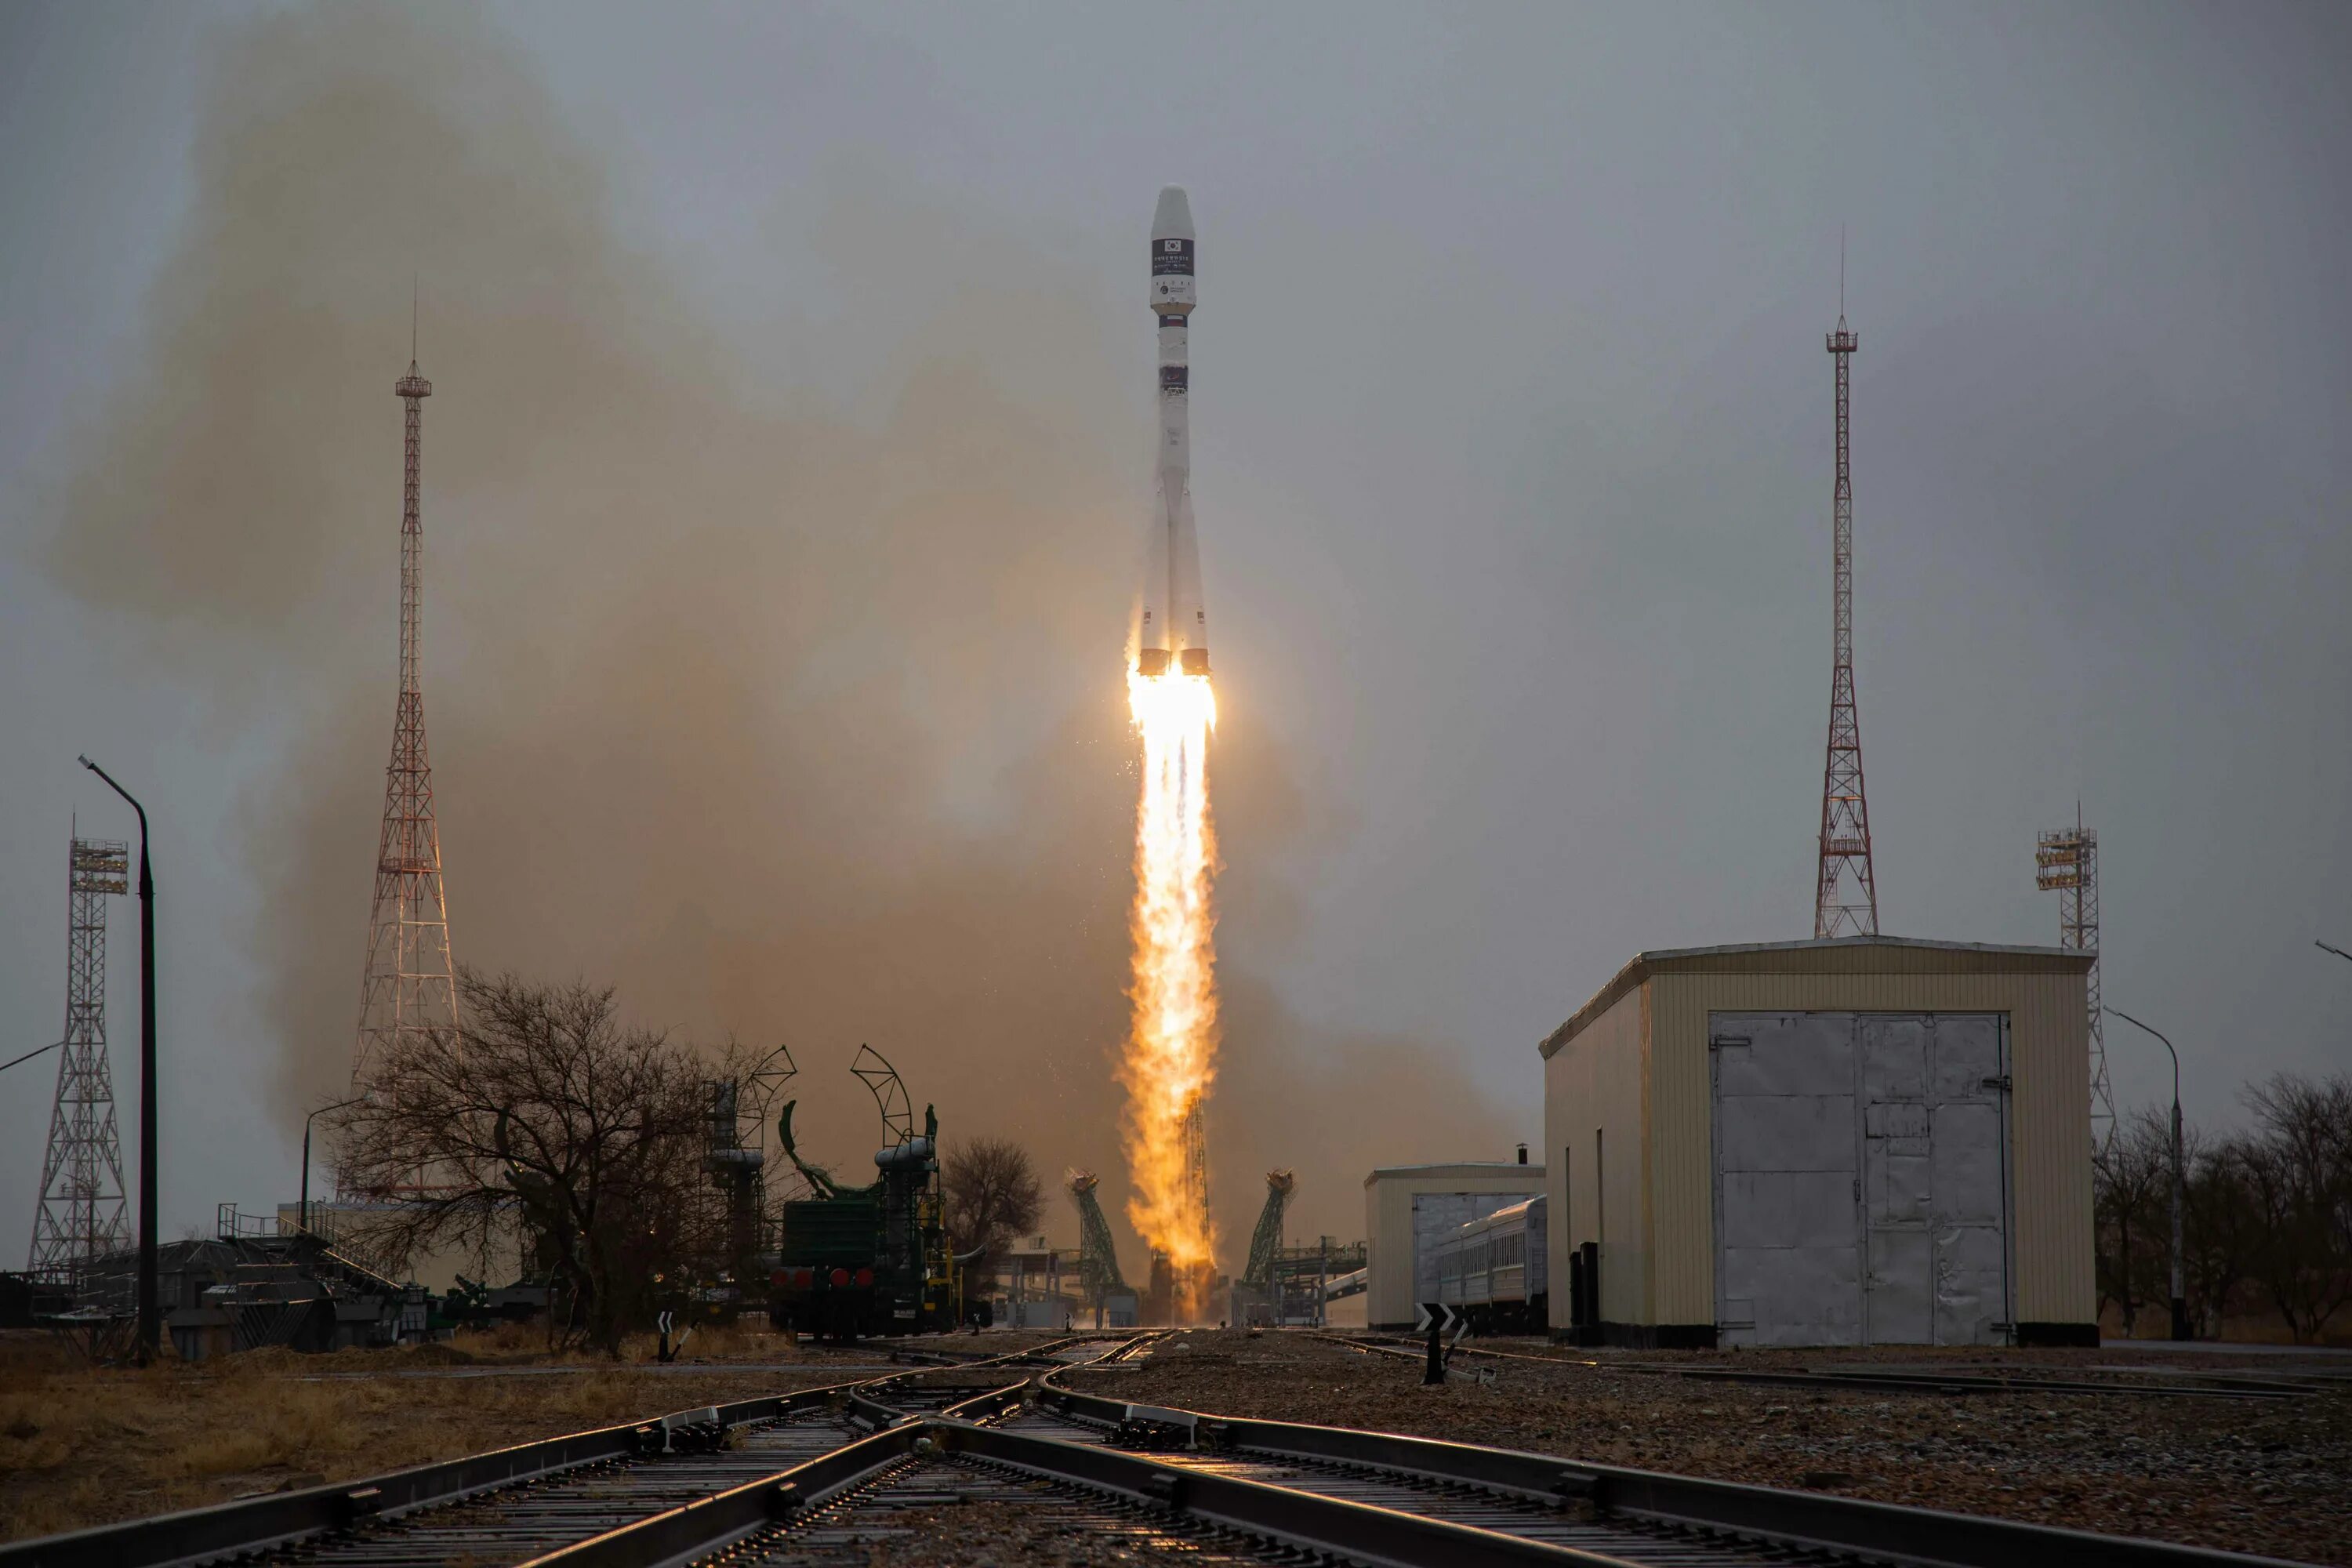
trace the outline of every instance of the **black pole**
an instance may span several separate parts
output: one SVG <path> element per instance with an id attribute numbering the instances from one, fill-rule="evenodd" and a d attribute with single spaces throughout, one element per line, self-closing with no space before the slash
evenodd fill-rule
<path id="1" fill-rule="evenodd" d="M 151 1365 L 160 1355 L 160 1326 L 157 1233 L 158 1214 L 156 1044 L 156 998 L 154 942 L 154 888 L 148 846 L 148 821 L 142 805 L 101 768 L 84 756 L 78 759 L 133 807 L 140 823 L 141 843 L 138 892 L 142 912 L 141 1163 L 138 1281 L 137 1363 Z"/>
<path id="2" fill-rule="evenodd" d="M 2186 1341 L 2192 1337 L 2185 1296 L 2183 1215 L 2185 1180 L 2182 1121 L 2179 1096 L 2179 1066 L 2177 1051 L 2168 1037 L 2146 1023 L 2110 1006 L 2106 1011 L 2158 1039 L 2166 1047 L 2174 1069 L 2170 1127 L 2172 1146 L 2170 1315 L 2172 1340 Z"/>
<path id="3" fill-rule="evenodd" d="M 300 1190 L 299 1215 L 300 1228 L 306 1234 L 313 1232 L 309 1199 L 309 1173 L 310 1163 L 312 1124 L 317 1115 L 361 1103 L 362 1096 L 318 1107 L 306 1115 L 302 1142 Z"/>

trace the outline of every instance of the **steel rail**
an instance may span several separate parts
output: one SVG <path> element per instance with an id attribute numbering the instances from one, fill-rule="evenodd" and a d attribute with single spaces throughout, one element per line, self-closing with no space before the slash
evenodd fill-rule
<path id="1" fill-rule="evenodd" d="M 299 1541 L 390 1521 L 520 1484 L 540 1481 L 602 1463 L 677 1451 L 730 1428 L 768 1422 L 842 1401 L 856 1415 L 862 1389 L 920 1374 L 909 1372 L 691 1409 L 422 1465 L 382 1475 L 233 1501 L 0 1545 L 0 1568 L 168 1568 L 259 1552 Z M 1020 1363 L 1062 1365 L 1052 1353 L 1103 1336 L 1079 1335 L 982 1360 L 955 1363 L 958 1370 Z M 886 1422 L 903 1418 L 888 1411 Z"/>
<path id="2" fill-rule="evenodd" d="M 1050 1409 L 1140 1440 L 1178 1439 L 1195 1451 L 1272 1457 L 1374 1471 L 1448 1486 L 1471 1488 L 1550 1507 L 1579 1506 L 1601 1515 L 1759 1539 L 1795 1549 L 1948 1568 L 2186 1568 L 2191 1564 L 2279 1565 L 2279 1559 L 1969 1515 L 1585 1462 L 1519 1451 L 1354 1429 L 1244 1418 L 1114 1400 L 1066 1389 L 1048 1373 L 1040 1382 L 1040 1402 Z"/>
<path id="3" fill-rule="evenodd" d="M 794 1523 L 917 1455 L 953 1456 L 1004 1468 L 1051 1484 L 1081 1486 L 1129 1502 L 1282 1545 L 1391 1568 L 1514 1568 L 1519 1564 L 1633 1568 L 1626 1560 L 1245 1479 L 1176 1468 L 1145 1456 L 931 1418 L 892 1428 L 802 1466 L 533 1559 L 522 1568 L 641 1568 L 690 1563 L 730 1550 L 761 1530 Z"/>
<path id="4" fill-rule="evenodd" d="M 676 1436 L 694 1426 L 737 1426 L 826 1405 L 856 1385 L 835 1384 L 714 1406 L 706 1406 L 411 1468 L 392 1473 L 0 1545 L 0 1568 L 159 1568 L 267 1549 L 296 1540 L 402 1515 L 604 1461 L 668 1450 Z"/>
<path id="5" fill-rule="evenodd" d="M 2265 1400 L 2305 1396 L 2317 1391 L 2312 1386 L 2277 1381 L 2243 1379 L 2221 1373 L 2198 1384 L 2160 1384 L 2010 1375 L 1975 1371 L 1948 1374 L 1913 1371 L 1874 1371 L 1869 1368 L 1778 1371 L 1544 1355 L 1503 1351 L 1465 1343 L 1454 1346 L 1449 1353 L 1562 1367 L 1577 1366 L 1707 1382 L 1820 1388 L 1871 1389 L 1950 1394 L 2045 1393 L 2167 1397 L 2214 1397 Z M 1424 1349 L 1401 1342 L 1318 1333 L 1312 1337 L 1353 1350 L 1421 1362 Z"/>

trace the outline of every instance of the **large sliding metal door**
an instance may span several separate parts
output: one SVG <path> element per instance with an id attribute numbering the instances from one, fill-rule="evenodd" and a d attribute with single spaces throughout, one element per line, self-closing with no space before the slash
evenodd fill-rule
<path id="1" fill-rule="evenodd" d="M 1724 1343 L 1798 1345 L 1999 1342 L 2006 1311 L 2005 1021 L 1998 1015 L 1715 1014 L 1710 1030 L 1713 1068 L 1717 1325 Z"/>

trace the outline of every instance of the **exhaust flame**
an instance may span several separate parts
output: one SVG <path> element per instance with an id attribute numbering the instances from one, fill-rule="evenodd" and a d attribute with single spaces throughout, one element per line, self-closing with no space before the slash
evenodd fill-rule
<path id="1" fill-rule="evenodd" d="M 1214 1075 L 1217 1021 L 1211 897 L 1215 855 L 1205 783 L 1205 751 L 1215 720 L 1214 696 L 1206 675 L 1146 675 L 1129 668 L 1130 711 L 1144 745 L 1136 852 L 1136 891 L 1130 921 L 1133 942 L 1132 1020 L 1119 1078 L 1129 1096 L 1122 1131 L 1133 1186 L 1127 1215 L 1149 1247 L 1168 1258 L 1174 1321 L 1197 1321 L 1206 1309 L 1216 1237 L 1208 1214 L 1205 1173 L 1200 1159 L 1202 1110 Z"/>

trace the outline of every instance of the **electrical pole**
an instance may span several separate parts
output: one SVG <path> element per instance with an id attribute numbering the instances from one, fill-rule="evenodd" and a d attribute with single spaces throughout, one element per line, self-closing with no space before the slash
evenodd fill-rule
<path id="1" fill-rule="evenodd" d="M 96 763 L 85 756 L 78 759 L 135 809 L 141 831 L 138 885 L 142 916 L 142 1078 L 137 1352 L 138 1364 L 151 1365 L 160 1355 L 160 1311 L 157 1243 L 158 1204 L 156 1003 L 154 938 L 154 886 L 150 861 L 148 821 L 142 805 Z"/>
<path id="2" fill-rule="evenodd" d="M 2179 1070 L 2178 1055 L 2168 1038 L 2149 1026 L 2119 1010 L 2108 1007 L 2106 1011 L 2158 1039 L 2166 1047 L 2173 1066 L 2173 1094 L 2170 1121 L 2172 1149 L 2171 1236 L 2171 1273 L 2170 1285 L 2171 1336 L 2176 1342 L 2192 1339 L 2185 1298 L 2184 1235 L 2185 1169 L 2183 1156 L 2183 1126 L 2179 1095 Z"/>

